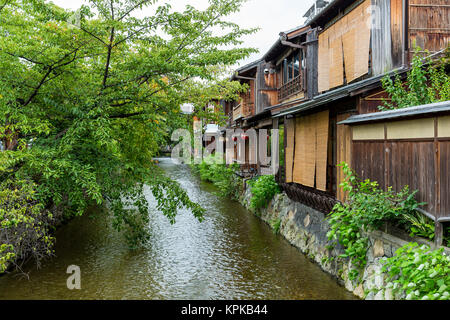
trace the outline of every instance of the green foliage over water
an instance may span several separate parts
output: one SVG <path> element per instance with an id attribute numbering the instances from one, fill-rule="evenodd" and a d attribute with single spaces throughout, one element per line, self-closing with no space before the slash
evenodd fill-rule
<path id="1" fill-rule="evenodd" d="M 213 98 L 232 95 L 241 89 L 236 84 L 219 78 L 220 72 L 256 50 L 235 47 L 241 43 L 241 37 L 254 32 L 227 21 L 225 17 L 239 10 L 242 1 L 211 0 L 208 8 L 202 12 L 189 5 L 184 12 L 173 12 L 169 4 L 137 0 L 118 1 L 94 0 L 77 12 L 63 9 L 43 0 L 9 0 L 0 5 L 0 141 L 6 150 L 0 153 L 0 203 L 2 230 L 2 244 L 0 255 L 1 263 L 24 256 L 25 252 L 41 251 L 35 257 L 39 259 L 47 254 L 52 242 L 48 235 L 55 220 L 80 215 L 92 204 L 109 206 L 117 230 L 125 231 L 130 245 L 136 246 L 147 240 L 148 204 L 143 192 L 146 185 L 153 191 L 160 211 L 174 223 L 177 207 L 187 207 L 200 219 L 204 210 L 189 199 L 185 191 L 162 172 L 151 159 L 166 142 L 171 130 L 184 125 L 187 120 L 180 112 L 180 105 L 189 102 L 202 107 Z M 140 18 L 134 13 L 147 6 L 154 6 L 154 15 Z M 30 240 L 25 243 L 21 241 L 23 235 Z M 216 28 L 221 30 L 220 36 L 215 33 Z"/>

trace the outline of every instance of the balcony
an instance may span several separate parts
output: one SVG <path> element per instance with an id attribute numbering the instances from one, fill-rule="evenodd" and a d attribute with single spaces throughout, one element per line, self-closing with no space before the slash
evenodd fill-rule
<path id="1" fill-rule="evenodd" d="M 303 76 L 301 72 L 300 75 L 285 84 L 278 89 L 278 100 L 281 101 L 293 95 L 302 91 L 304 91 L 303 78 Z"/>
<path id="2" fill-rule="evenodd" d="M 253 115 L 254 111 L 254 103 L 252 102 L 247 101 L 243 101 L 242 104 L 242 111 L 243 117 L 248 117 Z"/>
<path id="3" fill-rule="evenodd" d="M 242 105 L 240 104 L 236 106 L 233 110 L 233 121 L 235 121 L 243 117 L 242 110 Z"/>

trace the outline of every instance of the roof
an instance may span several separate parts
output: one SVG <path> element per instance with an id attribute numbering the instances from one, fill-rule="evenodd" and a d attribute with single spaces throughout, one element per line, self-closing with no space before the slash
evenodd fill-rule
<path id="1" fill-rule="evenodd" d="M 266 109 L 254 115 L 248 117 L 243 120 L 246 120 L 248 122 L 252 122 L 257 121 L 263 119 L 267 117 L 270 119 L 271 114 L 270 110 L 268 110 Z"/>
<path id="2" fill-rule="evenodd" d="M 231 75 L 231 80 L 233 80 L 237 77 L 235 76 L 238 75 L 244 72 L 248 71 L 257 67 L 258 65 L 262 60 L 263 59 L 259 59 L 255 61 L 254 61 L 243 66 L 235 70 L 232 76 Z"/>
<path id="3" fill-rule="evenodd" d="M 380 86 L 381 80 L 386 74 L 381 75 L 376 76 L 347 85 L 327 92 L 316 96 L 312 99 L 301 103 L 282 111 L 278 114 L 274 115 L 275 118 L 297 113 L 322 106 L 328 103 L 333 102 L 340 99 L 353 96 L 355 91 L 368 88 L 372 86 Z M 396 74 L 400 74 L 406 72 L 407 69 L 403 68 L 399 68 L 391 71 L 387 75 L 393 76 Z"/>
<path id="4" fill-rule="evenodd" d="M 348 124 L 348 125 L 387 120 L 394 120 L 422 115 L 433 114 L 443 112 L 450 112 L 450 101 L 441 102 L 424 105 L 410 107 L 380 112 L 371 113 L 367 114 L 356 115 L 352 116 L 345 120 L 338 123 L 339 124 Z"/>
<path id="5" fill-rule="evenodd" d="M 316 8 L 320 8 L 319 9 L 326 7 L 329 3 L 328 1 L 322 0 L 317 0 L 304 15 L 303 17 L 309 18 L 313 13 L 315 13 Z"/>
<path id="6" fill-rule="evenodd" d="M 312 24 L 316 23 L 322 18 L 326 15 L 331 13 L 333 15 L 337 15 L 341 11 L 348 5 L 347 3 L 355 2 L 360 0 L 331 0 L 317 15 L 310 20 L 309 19 L 309 24 L 313 25 Z"/>
<path id="7" fill-rule="evenodd" d="M 277 40 L 272 46 L 266 53 L 263 57 L 262 60 L 268 62 L 272 60 L 277 56 L 279 55 L 281 51 L 285 49 L 285 45 L 283 45 L 280 38 L 277 39 Z M 288 35 L 286 40 L 290 40 L 294 39 L 310 30 L 310 26 L 308 25 L 302 25 L 289 30 L 284 32 L 280 32 L 280 36 L 282 34 Z"/>

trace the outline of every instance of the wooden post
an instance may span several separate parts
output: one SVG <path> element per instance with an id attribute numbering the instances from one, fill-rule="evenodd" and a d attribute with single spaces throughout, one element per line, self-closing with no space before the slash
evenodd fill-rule
<path id="1" fill-rule="evenodd" d="M 444 227 L 443 229 L 443 224 L 436 220 L 435 223 L 435 246 L 438 247 L 442 246 L 443 242 L 443 233 Z"/>
<path id="2" fill-rule="evenodd" d="M 307 42 L 311 42 L 307 45 L 306 54 L 306 76 L 307 98 L 311 99 L 318 94 L 318 67 L 317 69 L 318 63 L 318 32 L 317 28 L 311 30 L 307 35 Z"/>

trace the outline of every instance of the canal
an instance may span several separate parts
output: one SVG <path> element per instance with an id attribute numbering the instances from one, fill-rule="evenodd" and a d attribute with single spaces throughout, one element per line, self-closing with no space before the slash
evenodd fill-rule
<path id="1" fill-rule="evenodd" d="M 0 299 L 354 299 L 353 295 L 337 284 L 334 279 L 323 271 L 280 236 L 274 234 L 268 226 L 236 202 L 216 196 L 215 186 L 199 181 L 186 166 L 176 166 L 168 159 L 159 159 L 162 167 L 187 190 L 191 198 L 202 205 L 207 211 L 204 222 L 200 223 L 187 211 L 180 210 L 176 224 L 172 225 L 150 205 L 151 219 L 150 226 L 151 238 L 147 246 L 138 250 L 129 250 L 122 236 L 111 227 L 107 215 L 95 214 L 94 218 L 87 216 L 80 217 L 59 229 L 56 235 L 56 257 L 45 261 L 39 270 L 31 264 L 25 266 L 24 270 L 28 275 L 9 274 L 0 278 Z M 68 290 L 66 286 L 67 276 L 66 271 L 69 264 L 81 267 L 81 290 Z"/>

